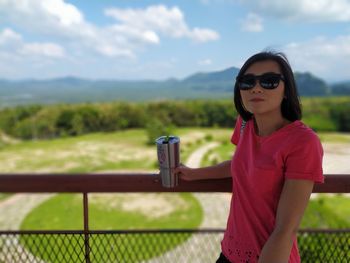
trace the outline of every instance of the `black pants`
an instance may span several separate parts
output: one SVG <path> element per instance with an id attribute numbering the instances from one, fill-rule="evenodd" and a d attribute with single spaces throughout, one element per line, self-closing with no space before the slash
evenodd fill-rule
<path id="1" fill-rule="evenodd" d="M 219 257 L 216 262 L 217 263 L 234 263 L 232 262 L 231 262 L 221 253 Z"/>

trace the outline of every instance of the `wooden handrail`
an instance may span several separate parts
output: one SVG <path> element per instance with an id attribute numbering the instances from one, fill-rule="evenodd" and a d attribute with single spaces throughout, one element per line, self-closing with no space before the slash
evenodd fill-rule
<path id="1" fill-rule="evenodd" d="M 150 173 L 110 173 L 108 174 L 0 174 L 0 192 L 5 193 L 71 193 L 110 192 L 207 192 L 231 192 L 232 182 L 230 178 L 210 180 L 190 181 L 180 181 L 178 186 L 173 188 L 168 188 L 162 187 L 159 174 Z M 315 193 L 350 193 L 350 174 L 326 174 L 324 184 L 315 184 L 313 191 Z"/>
<path id="2" fill-rule="evenodd" d="M 91 251 L 90 240 L 91 231 L 89 227 L 89 216 L 88 193 L 97 192 L 120 192 L 124 193 L 139 192 L 231 192 L 232 182 L 231 178 L 210 180 L 190 181 L 180 181 L 178 186 L 173 188 L 168 188 L 162 187 L 159 174 L 149 173 L 116 173 L 112 174 L 0 174 L 0 192 L 9 193 L 83 193 L 83 216 L 84 252 L 85 262 L 90 262 Z M 313 192 L 318 193 L 350 193 L 350 174 L 339 175 L 337 174 L 326 174 L 324 184 L 315 184 Z M 1 235 L 9 235 L 14 234 L 10 231 L 2 231 Z M 25 232 L 19 231 L 18 233 L 22 234 Z"/>

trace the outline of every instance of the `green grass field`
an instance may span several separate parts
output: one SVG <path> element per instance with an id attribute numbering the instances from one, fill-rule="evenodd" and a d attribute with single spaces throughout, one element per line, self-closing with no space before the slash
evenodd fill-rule
<path id="1" fill-rule="evenodd" d="M 89 224 L 91 230 L 113 230 L 140 229 L 195 228 L 202 222 L 203 213 L 198 200 L 188 193 L 181 193 L 177 194 L 169 193 L 161 193 L 139 194 L 134 193 L 128 194 L 89 194 Z M 76 194 L 61 194 L 51 198 L 31 211 L 22 223 L 21 229 L 26 230 L 34 229 L 37 230 L 83 230 L 83 224 L 82 195 Z"/>
<path id="2" fill-rule="evenodd" d="M 0 151 L 0 168 L 3 173 L 32 172 L 65 173 L 82 173 L 127 170 L 157 171 L 156 149 L 155 145 L 147 145 L 147 137 L 144 130 L 128 130 L 111 133 L 98 133 L 75 137 L 41 141 L 21 142 L 3 145 Z M 92 194 L 90 200 L 90 229 L 105 229 L 178 228 L 197 228 L 202 220 L 203 212 L 197 200 L 190 194 L 153 194 L 148 202 L 151 210 L 145 211 L 137 198 L 131 195 L 110 194 L 100 195 Z M 57 195 L 33 210 L 23 221 L 21 229 L 82 229 L 83 225 L 81 195 Z M 234 148 L 230 142 L 231 130 L 214 128 L 186 128 L 173 131 L 181 138 L 181 159 L 183 163 L 193 151 L 202 145 L 215 140 L 220 145 L 206 154 L 201 165 L 211 165 L 231 158 Z M 341 196 L 328 197 L 320 196 L 310 202 L 301 226 L 302 228 L 317 227 L 333 228 L 350 227 L 350 212 L 349 199 Z M 350 135 L 337 133 L 319 133 L 321 140 L 328 143 L 350 143 Z M 190 237 L 184 235 L 183 239 L 169 244 L 165 249 L 170 249 Z M 178 204 L 173 211 L 163 211 L 169 202 Z M 164 253 L 164 249 L 147 256 L 147 258 Z M 7 194 L 0 194 L 0 200 L 6 199 Z M 141 200 L 148 198 L 146 194 L 139 196 Z M 126 200 L 132 200 L 131 205 L 127 205 Z M 135 243 L 132 238 L 128 242 Z M 111 240 L 107 242 L 115 242 Z"/>
<path id="3" fill-rule="evenodd" d="M 5 145 L 0 150 L 0 168 L 3 173 L 34 172 L 45 172 L 54 173 L 58 172 L 81 173 L 123 170 L 138 170 L 153 171 L 157 169 L 157 165 L 155 145 L 147 145 L 147 136 L 145 130 L 137 129 L 110 133 L 98 133 L 81 136 L 51 140 L 29 141 Z M 173 132 L 181 138 L 181 159 L 183 163 L 192 151 L 209 141 L 217 141 L 222 145 L 207 155 L 217 155 L 213 157 L 206 156 L 203 164 L 211 164 L 224 158 L 230 158 L 234 149 L 230 142 L 230 137 L 232 133 L 231 129 L 208 128 L 185 128 L 181 129 L 177 129 Z M 319 133 L 321 140 L 325 142 L 344 143 L 350 143 L 350 134 L 332 133 Z"/>
<path id="4" fill-rule="evenodd" d="M 318 197 L 310 201 L 304 216 L 301 224 L 301 228 L 350 228 L 350 197 L 345 197 L 340 194 L 337 195 L 333 196 L 318 195 Z"/>
<path id="5" fill-rule="evenodd" d="M 144 130 L 130 130 L 116 133 L 99 133 L 76 137 L 43 141 L 21 142 L 3 147 L 0 152 L 0 166 L 3 172 L 11 173 L 22 172 L 42 172 L 57 173 L 62 172 L 73 173 L 78 172 L 82 173 L 125 170 L 134 170 L 153 171 L 157 170 L 156 149 L 155 145 L 147 145 L 147 137 Z M 137 197 L 128 194 L 100 195 L 91 194 L 89 207 L 90 215 L 90 229 L 114 230 L 118 229 L 187 228 L 191 229 L 197 228 L 202 221 L 203 215 L 202 208 L 192 194 L 144 194 Z M 23 221 L 20 229 L 61 229 L 70 230 L 83 228 L 82 209 L 82 201 L 80 195 L 57 195 L 33 210 Z M 181 144 L 181 153 L 182 159 L 186 159 L 189 154 L 199 146 L 205 143 L 206 139 L 216 133 L 221 134 L 221 130 L 199 129 L 183 129 L 175 132 L 182 138 Z M 161 254 L 186 240 L 191 236 L 187 234 L 173 241 L 152 253 L 145 254 L 146 259 Z M 123 242 L 129 247 L 133 247 L 135 239 L 128 237 Z M 61 253 L 59 240 L 54 253 Z M 35 248 L 27 245 L 26 247 L 36 255 Z M 51 262 L 48 255 L 44 254 L 43 259 Z M 143 240 L 147 242 L 154 243 L 154 240 Z M 131 257 L 130 262 L 136 262 Z M 4 198 L 8 195 L 4 195 L 0 198 Z M 53 242 L 51 239 L 46 242 Z M 112 243 L 113 239 L 107 242 Z"/>
<path id="6" fill-rule="evenodd" d="M 151 194 L 90 194 L 89 211 L 89 222 L 91 230 L 165 229 L 192 229 L 197 228 L 202 221 L 203 217 L 203 212 L 199 202 L 192 194 L 187 193 L 175 194 L 157 193 Z M 79 230 L 83 229 L 83 225 L 82 196 L 75 194 L 62 194 L 54 197 L 32 210 L 22 223 L 21 229 L 60 230 Z M 108 250 L 112 248 L 111 244 L 118 242 L 120 246 L 124 246 L 132 251 L 140 246 L 136 236 L 130 235 L 119 236 L 105 235 L 101 242 L 106 244 L 104 256 L 106 253 L 110 257 L 118 257 L 117 253 Z M 137 260 L 131 256 L 129 260 L 123 258 L 124 262 L 136 262 L 157 256 L 187 240 L 191 235 L 185 234 L 164 245 L 159 249 L 147 251 L 147 253 L 141 254 L 143 257 Z M 55 242 L 50 245 L 56 255 L 54 260 L 50 259 L 50 255 L 46 253 L 42 253 L 42 257 L 45 261 L 58 263 L 67 251 L 61 250 L 62 240 L 56 241 L 48 239 L 43 242 Z M 143 246 L 157 242 L 156 237 L 147 235 L 143 237 Z M 22 242 L 33 254 L 37 255 L 38 251 L 35 250 L 35 246 L 26 245 L 24 238 Z M 79 246 L 79 240 L 72 240 L 69 247 Z M 71 251 L 72 257 L 72 262 L 78 261 L 77 255 Z M 92 251 L 92 254 L 97 254 L 98 251 Z M 97 249 L 94 245 L 92 249 Z"/>
<path id="7" fill-rule="evenodd" d="M 98 133 L 75 137 L 47 140 L 22 142 L 4 146 L 0 151 L 0 168 L 3 173 L 34 172 L 42 172 L 55 173 L 59 172 L 76 173 L 83 173 L 122 170 L 157 170 L 156 149 L 155 145 L 147 145 L 147 136 L 144 130 L 138 130 L 130 130 L 111 133 Z M 211 137 L 221 139 L 231 133 L 226 129 L 213 129 L 187 128 L 174 131 L 181 139 L 181 160 L 185 160 L 193 150 L 206 142 Z"/>

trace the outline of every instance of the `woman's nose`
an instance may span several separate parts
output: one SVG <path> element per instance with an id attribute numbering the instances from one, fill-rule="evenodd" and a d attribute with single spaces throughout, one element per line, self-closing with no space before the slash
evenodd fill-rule
<path id="1" fill-rule="evenodd" d="M 263 92 L 263 88 L 261 87 L 259 83 L 255 83 L 257 84 L 250 90 L 252 94 L 253 93 L 262 93 Z"/>

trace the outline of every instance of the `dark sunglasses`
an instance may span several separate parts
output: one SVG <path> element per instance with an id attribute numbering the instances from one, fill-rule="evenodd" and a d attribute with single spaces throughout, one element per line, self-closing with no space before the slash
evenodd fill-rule
<path id="1" fill-rule="evenodd" d="M 249 90 L 255 87 L 257 80 L 259 80 L 259 83 L 262 88 L 267 89 L 273 89 L 277 88 L 281 80 L 284 81 L 284 79 L 283 75 L 276 73 L 271 73 L 273 72 L 269 73 L 265 73 L 261 75 L 247 74 L 240 77 L 236 79 L 238 87 L 241 90 Z"/>

